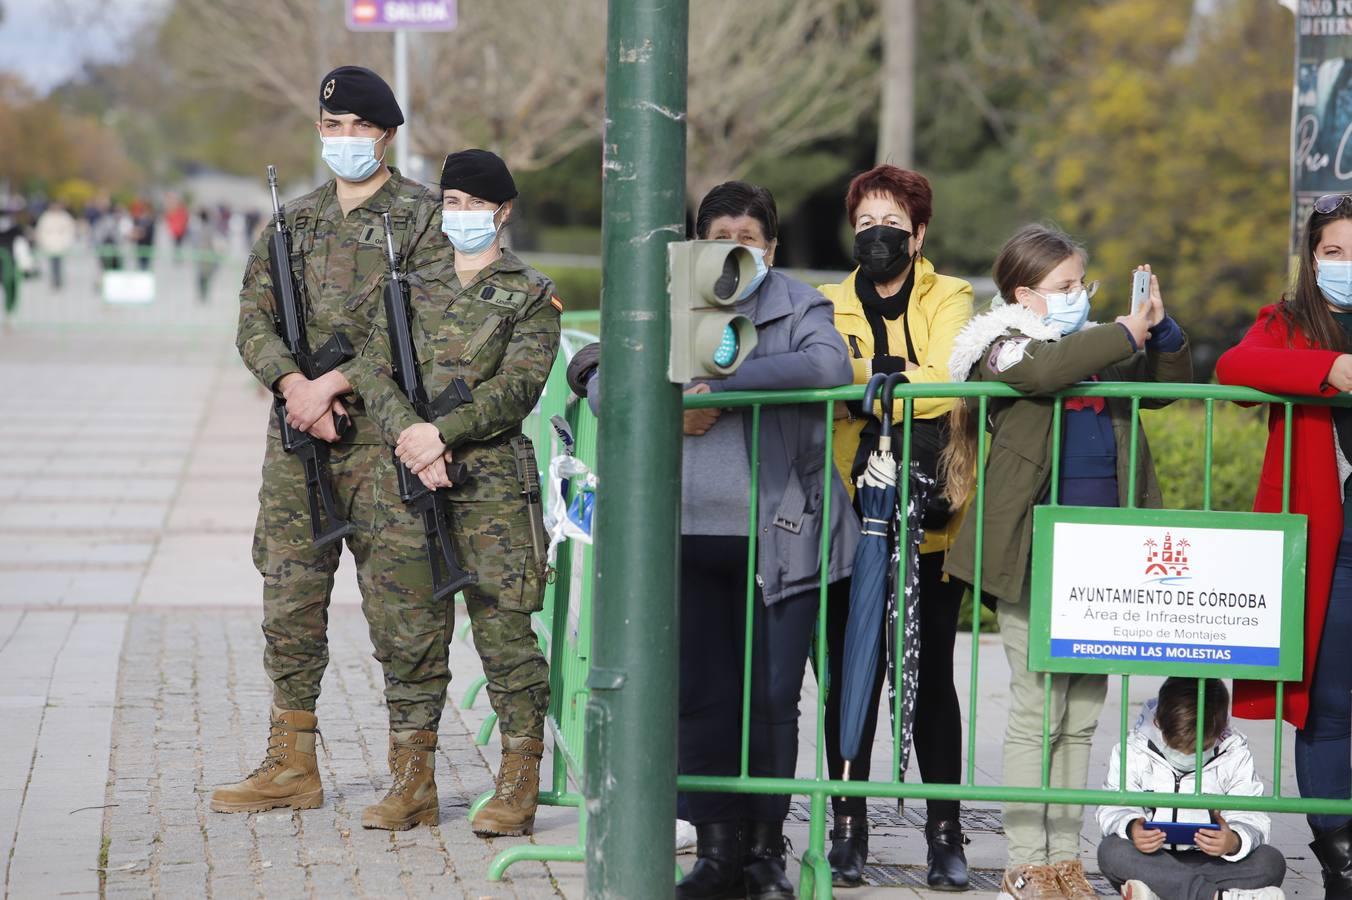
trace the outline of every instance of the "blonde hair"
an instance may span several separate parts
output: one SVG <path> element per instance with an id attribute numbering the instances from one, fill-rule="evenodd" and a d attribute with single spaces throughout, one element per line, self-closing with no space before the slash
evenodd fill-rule
<path id="1" fill-rule="evenodd" d="M 1016 292 L 1019 287 L 1034 287 L 1062 262 L 1072 256 L 1086 257 L 1085 248 L 1061 230 L 1047 225 L 1031 224 L 1023 227 L 1008 240 L 994 262 L 992 274 L 1001 298 L 1007 303 L 1016 303 Z M 945 485 L 944 497 L 956 511 L 966 502 L 975 487 L 977 446 L 980 424 L 976 412 L 978 401 L 974 398 L 961 398 L 949 413 L 949 439 L 940 456 L 941 479 Z"/>

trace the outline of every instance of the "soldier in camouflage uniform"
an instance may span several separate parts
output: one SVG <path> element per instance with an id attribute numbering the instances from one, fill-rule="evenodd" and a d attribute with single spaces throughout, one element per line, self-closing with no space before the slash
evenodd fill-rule
<path id="1" fill-rule="evenodd" d="M 416 320 L 412 329 L 423 382 L 429 396 L 438 396 L 454 378 L 464 378 L 474 399 L 429 423 L 423 421 L 393 384 L 388 368 L 376 374 L 379 383 L 358 382 L 370 415 L 396 449 L 399 458 L 432 487 L 446 485 L 445 459 L 465 463 L 469 478 L 451 491 L 454 549 L 463 567 L 477 576 L 477 584 L 464 589 L 475 643 L 486 675 L 488 694 L 499 719 L 503 752 L 494 799 L 474 818 L 473 830 L 482 836 L 527 834 L 533 831 L 550 675 L 532 627 L 531 614 L 541 608 L 543 597 L 542 525 L 538 506 L 527 506 L 515 460 L 517 452 L 532 452 L 519 427 L 541 394 L 559 347 L 561 306 L 549 279 L 500 247 L 500 231 L 511 216 L 516 187 L 503 161 L 487 151 L 471 150 L 449 155 L 442 173 L 443 229 L 455 250 L 438 266 L 422 269 L 409 281 Z M 388 609 L 389 627 L 372 629 L 381 659 L 397 651 L 391 642 L 417 641 L 429 651 L 418 669 L 400 676 L 424 686 L 428 702 L 440 708 L 449 680 L 445 657 L 427 636 L 450 635 L 452 606 L 443 609 Z M 402 508 L 393 478 L 384 473 L 378 479 L 378 502 L 403 534 L 415 528 L 414 516 Z M 386 801 L 392 816 L 406 807 L 393 791 Z M 430 591 L 430 572 L 424 555 L 420 565 Z M 373 356 L 389 359 L 387 342 Z"/>
<path id="2" fill-rule="evenodd" d="M 414 272 L 447 256 L 445 238 L 439 233 L 440 203 L 434 194 L 381 162 L 403 117 L 388 85 L 370 70 L 344 66 L 326 75 L 320 84 L 320 129 L 326 159 L 337 178 L 286 206 L 283 213 L 292 232 L 291 268 L 304 305 L 308 343 L 314 349 L 341 331 L 359 355 L 311 382 L 305 378 L 277 332 L 265 233 L 249 259 L 241 293 L 237 345 L 244 362 L 265 387 L 286 397 L 289 424 L 331 443 L 330 474 L 340 513 L 354 528 L 347 542 L 355 561 L 365 610 L 377 647 L 390 647 L 386 629 L 399 629 L 401 611 L 430 599 L 420 530 L 408 522 L 391 523 L 379 499 L 391 454 L 367 410 L 371 399 L 350 393 L 380 363 L 371 356 L 372 335 L 385 333 L 381 290 L 388 274 L 381 214 L 390 213 L 399 251 Z M 303 809 L 321 805 L 323 796 L 314 747 L 318 732 L 315 706 L 327 660 L 327 611 L 342 544 L 313 549 L 302 465 L 283 451 L 276 421 L 270 417 L 252 558 L 264 580 L 264 667 L 273 683 L 272 726 L 266 759 L 245 781 L 214 791 L 210 806 L 220 812 L 258 811 L 279 806 Z M 392 735 L 430 757 L 425 728 L 435 735 L 440 706 L 436 687 L 402 681 L 385 654 Z M 339 440 L 334 413 L 348 415 L 351 425 Z M 436 821 L 435 804 L 430 815 L 424 810 L 418 821 Z"/>

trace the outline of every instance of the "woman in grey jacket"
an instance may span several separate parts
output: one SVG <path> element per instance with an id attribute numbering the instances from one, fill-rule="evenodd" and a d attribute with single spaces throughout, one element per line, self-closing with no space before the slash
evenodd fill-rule
<path id="1" fill-rule="evenodd" d="M 680 616 L 679 770 L 682 774 L 735 775 L 739 768 L 745 628 L 752 628 L 749 772 L 752 776 L 793 777 L 796 759 L 799 693 L 817 614 L 824 483 L 831 491 L 829 580 L 848 576 L 859 529 L 842 482 L 825 457 L 825 412 L 819 405 L 765 406 L 760 416 L 756 596 L 751 623 L 746 622 L 751 410 L 692 409 L 684 420 Z M 771 268 L 779 229 L 774 201 L 766 189 L 736 181 L 713 188 L 702 201 L 695 225 L 699 239 L 736 239 L 758 257 L 757 275 L 736 308 L 755 322 L 758 344 L 749 357 L 730 378 L 688 386 L 687 393 L 831 387 L 851 383 L 852 372 L 843 341 L 834 327 L 832 305 L 814 289 Z M 785 874 L 782 828 L 788 809 L 787 795 L 691 793 L 687 798 L 689 815 L 698 832 L 698 861 L 675 891 L 678 898 L 790 898 L 794 894 Z"/>
<path id="2" fill-rule="evenodd" d="M 821 404 L 764 406 L 760 418 L 753 621 L 746 623 L 749 500 L 751 488 L 752 415 L 749 408 L 689 410 L 684 414 L 680 612 L 679 768 L 682 775 L 736 776 L 740 766 L 742 691 L 747 626 L 752 629 L 751 699 L 748 767 L 751 776 L 791 777 L 795 774 L 799 694 L 817 617 L 822 528 L 829 528 L 828 582 L 849 576 L 860 529 L 842 480 L 825 456 L 826 412 Z M 711 189 L 697 212 L 696 232 L 699 239 L 735 240 L 750 249 L 757 261 L 757 275 L 744 289 L 735 309 L 755 323 L 758 344 L 732 376 L 687 385 L 686 393 L 827 388 L 851 383 L 852 369 L 829 302 L 815 289 L 772 269 L 779 223 L 773 197 L 762 187 L 730 181 Z M 698 833 L 697 863 L 675 891 L 684 900 L 742 897 L 770 900 L 794 897 L 786 876 L 782 828 L 788 809 L 788 796 L 697 792 L 686 795 L 688 814 Z M 595 345 L 580 350 L 569 365 L 569 384 L 599 410 L 598 354 Z M 824 484 L 830 491 L 830 522 L 823 522 Z"/>

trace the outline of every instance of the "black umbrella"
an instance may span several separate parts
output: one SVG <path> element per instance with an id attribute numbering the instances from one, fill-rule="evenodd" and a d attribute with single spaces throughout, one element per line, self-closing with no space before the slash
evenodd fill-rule
<path id="1" fill-rule="evenodd" d="M 859 755 L 863 726 L 872 698 L 872 690 L 880 658 L 885 609 L 896 567 L 893 563 L 892 537 L 895 520 L 897 465 L 891 450 L 892 391 L 900 376 L 872 376 L 866 387 L 863 403 L 865 413 L 872 412 L 875 395 L 882 389 L 882 418 L 878 448 L 870 453 L 866 468 L 857 483 L 856 502 L 862 519 L 862 538 L 855 553 L 843 653 L 840 734 L 841 756 L 845 759 L 844 778 L 849 779 L 849 763 Z"/>
<path id="2" fill-rule="evenodd" d="M 901 720 L 898 777 L 903 777 L 908 765 L 913 732 L 915 706 L 918 690 L 920 643 L 919 547 L 923 539 L 922 520 L 936 493 L 936 482 L 917 461 L 912 459 L 910 487 L 904 523 L 899 509 L 894 522 L 893 534 L 905 534 L 905 540 L 893 541 L 890 570 L 895 575 L 901 562 L 901 554 L 906 553 L 905 566 L 901 590 L 890 590 L 887 600 L 887 634 L 888 711 L 895 715 L 897 660 L 898 614 L 904 610 L 901 656 Z"/>

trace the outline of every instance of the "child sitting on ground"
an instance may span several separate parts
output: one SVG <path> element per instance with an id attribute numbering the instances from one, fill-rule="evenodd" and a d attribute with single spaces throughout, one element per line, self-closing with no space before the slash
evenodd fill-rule
<path id="1" fill-rule="evenodd" d="M 1104 836 L 1098 850 L 1099 868 L 1127 900 L 1281 900 L 1285 861 L 1281 853 L 1267 843 L 1270 817 L 1261 812 L 1105 806 L 1098 809 L 1098 821 Z M 1195 679 L 1169 678 L 1162 685 L 1157 700 L 1148 701 L 1126 742 L 1126 791 L 1191 794 L 1196 784 L 1197 684 Z M 1229 694 L 1221 680 L 1206 679 L 1201 780 L 1203 793 L 1257 797 L 1265 793 L 1244 736 L 1229 727 Z M 1219 830 L 1198 830 L 1194 845 L 1167 845 L 1165 831 L 1145 827 L 1150 820 L 1216 824 Z M 1104 789 L 1118 791 L 1120 752 L 1113 751 Z"/>

